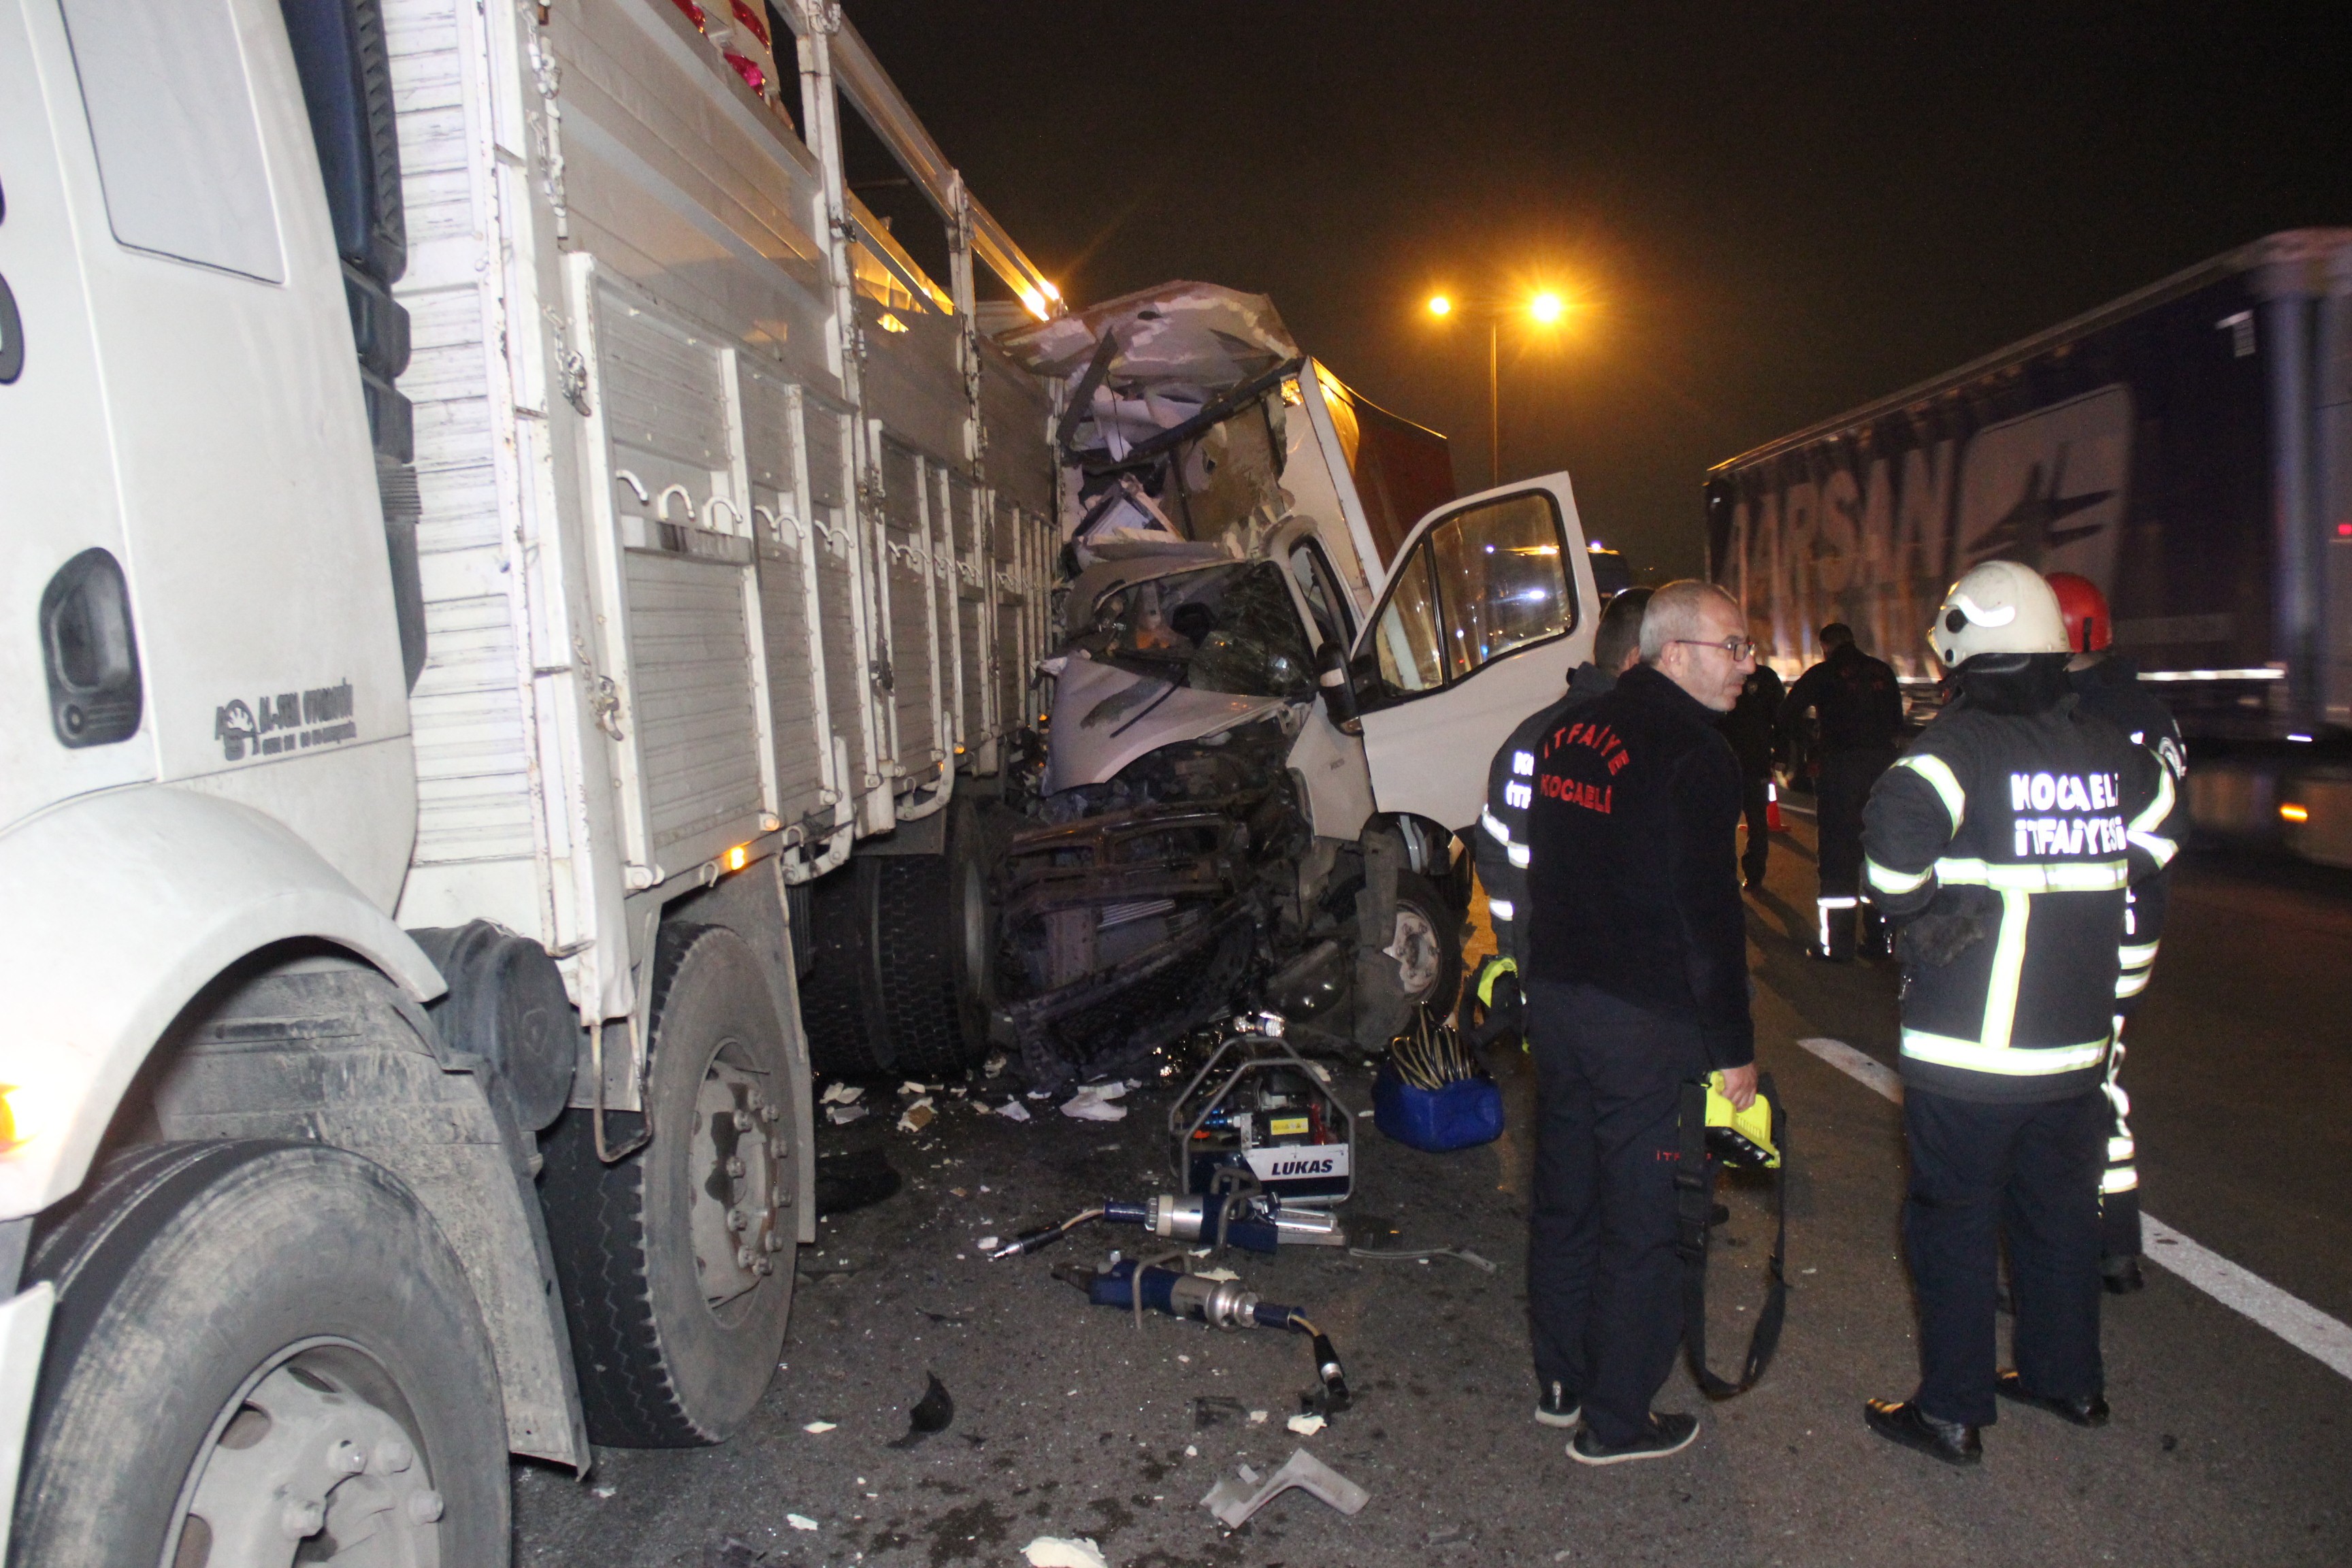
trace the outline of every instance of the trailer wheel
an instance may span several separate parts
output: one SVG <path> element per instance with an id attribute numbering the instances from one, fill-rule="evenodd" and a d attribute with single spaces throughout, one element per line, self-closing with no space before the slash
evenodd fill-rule
<path id="1" fill-rule="evenodd" d="M 1455 905 L 1432 882 L 1416 873 L 1402 872 L 1398 875 L 1396 921 L 1389 952 L 1397 961 L 1400 984 L 1408 1004 L 1425 1003 L 1441 1015 L 1450 1014 L 1457 1000 L 1462 976 L 1462 918 Z"/>
<path id="2" fill-rule="evenodd" d="M 130 1563 L 190 1568 L 253 1562 L 505 1564 L 509 1561 L 510 1497 L 504 1415 L 487 1333 L 459 1260 L 416 1199 L 392 1173 L 350 1152 L 317 1145 L 247 1141 L 144 1145 L 106 1166 L 84 1200 L 37 1239 L 26 1279 L 49 1280 L 58 1292 L 28 1436 L 8 1561 L 45 1568 L 107 1568 Z"/>
<path id="3" fill-rule="evenodd" d="M 988 1015 L 994 997 L 993 973 L 997 934 L 990 888 L 992 856 L 983 816 L 974 803 L 961 798 L 950 804 L 943 855 L 879 858 L 876 882 L 877 979 L 881 1009 L 898 1068 L 923 1074 L 944 1074 L 977 1065 L 988 1052 Z"/>
<path id="4" fill-rule="evenodd" d="M 950 804 L 943 854 L 864 856 L 814 886 L 812 942 L 817 960 L 800 994 L 813 1065 L 819 1073 L 853 1078 L 887 1073 L 945 1074 L 975 1065 L 987 1054 L 988 1012 L 993 1004 L 996 923 L 989 889 L 995 839 L 979 805 L 962 797 Z"/>
<path id="5" fill-rule="evenodd" d="M 812 883 L 806 944 L 814 958 L 800 984 L 802 1016 L 814 1071 L 836 1078 L 884 1075 L 898 1065 L 876 993 L 877 882 L 879 858 L 854 855 L 848 865 Z"/>
<path id="6" fill-rule="evenodd" d="M 797 1198 L 791 1139 L 788 1052 L 759 959 L 738 934 L 722 927 L 680 925 L 663 931 L 655 966 L 651 1067 L 646 1091 L 655 1136 L 643 1149 L 609 1166 L 597 1158 L 591 1113 L 572 1109 L 544 1144 L 543 1196 L 590 1435 L 599 1444 L 677 1448 L 723 1441 L 743 1424 L 769 1384 L 782 1342 L 792 1291 Z M 643 1126 L 636 1116 L 614 1116 L 616 1135 Z"/>

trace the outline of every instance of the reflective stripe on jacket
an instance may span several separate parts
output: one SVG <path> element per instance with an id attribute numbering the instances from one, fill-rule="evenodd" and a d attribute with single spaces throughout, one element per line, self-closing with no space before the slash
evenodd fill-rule
<path id="1" fill-rule="evenodd" d="M 1920 1089 L 1979 1100 L 2055 1100 L 2097 1085 L 2113 1036 L 2127 888 L 2171 860 L 2175 846 L 2160 830 L 2174 808 L 2173 781 L 2149 752 L 2068 696 L 2038 715 L 1996 714 L 1958 705 L 1946 711 L 1878 782 L 1864 813 L 1865 878 L 1874 900 L 1898 921 L 1927 914 L 1976 916 L 1986 932 L 1942 966 L 1913 962 L 1906 968 L 1901 1049 L 1904 1079 Z"/>

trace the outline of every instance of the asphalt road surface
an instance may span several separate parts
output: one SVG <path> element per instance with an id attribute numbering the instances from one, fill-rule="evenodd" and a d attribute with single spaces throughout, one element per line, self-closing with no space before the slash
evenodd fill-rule
<path id="1" fill-rule="evenodd" d="M 1916 1380 L 1912 1310 L 1896 1229 L 1904 1168 L 1896 1107 L 1795 1041 L 1830 1038 L 1893 1063 L 1896 980 L 1889 967 L 1817 965 L 1801 953 L 1813 897 L 1806 825 L 1795 821 L 1749 913 L 1760 1055 L 1791 1110 L 1791 1302 L 1780 1359 L 1751 1394 L 1711 1407 L 1678 1371 L 1659 1405 L 1702 1413 L 1699 1442 L 1669 1460 L 1592 1471 L 1566 1458 L 1560 1435 L 1535 1425 L 1523 1310 L 1528 1072 L 1518 1055 L 1496 1058 L 1513 1123 L 1499 1143 L 1441 1157 L 1414 1152 L 1363 1129 L 1355 1215 L 1391 1220 L 1405 1247 L 1466 1247 L 1500 1267 L 1366 1260 L 1316 1247 L 1234 1265 L 1264 1297 L 1301 1306 L 1338 1342 L 1359 1402 L 1313 1437 L 1283 1429 L 1312 1376 L 1304 1342 L 1097 1310 L 1049 1269 L 1138 1239 L 1097 1226 L 1039 1257 L 984 1263 L 976 1239 L 1167 1186 L 1164 1085 L 1135 1090 L 1120 1123 L 1069 1121 L 1041 1101 L 1023 1125 L 958 1102 L 921 1136 L 891 1131 L 888 1111 L 827 1135 L 825 1147 L 881 1145 L 908 1181 L 897 1198 L 830 1222 L 803 1255 L 785 1362 L 748 1431 L 722 1448 L 599 1452 L 588 1479 L 529 1465 L 515 1471 L 519 1563 L 583 1568 L 751 1568 L 751 1564 L 1012 1564 L 1035 1536 L 1092 1537 L 1113 1565 L 1318 1568 L 1459 1562 L 1753 1564 L 2063 1563 L 2338 1564 L 2352 1561 L 2352 1382 L 2163 1267 L 2138 1296 L 2107 1300 L 2105 1338 L 2114 1424 L 2095 1433 L 2015 1410 L 1987 1433 L 1984 1466 L 1959 1473 L 1877 1440 L 1860 1419 L 1864 1396 L 1908 1394 Z M 2128 1064 L 2147 1207 L 2169 1226 L 2340 1323 L 2352 1319 L 2352 1140 L 2344 1110 L 2352 1072 L 2352 876 L 2190 858 Z M 1242 1462 L 1267 1470 L 1301 1447 L 1370 1491 L 1353 1519 L 1294 1491 L 1233 1532 L 1200 1506 L 1202 1494 Z M 1740 1192 L 1717 1263 L 1710 1332 L 1719 1371 L 1731 1364 L 1755 1308 L 1765 1209 Z M 932 1373 L 956 1401 L 948 1430 L 899 1447 Z M 1368 1075 L 1347 1070 L 1341 1094 L 1369 1106 Z M 977 1085 L 1001 1104 L 1011 1079 Z"/>

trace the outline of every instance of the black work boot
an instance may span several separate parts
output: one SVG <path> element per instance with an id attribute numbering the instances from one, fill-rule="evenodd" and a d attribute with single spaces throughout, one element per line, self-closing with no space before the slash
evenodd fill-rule
<path id="1" fill-rule="evenodd" d="M 1865 1403 L 1865 1420 L 1874 1431 L 1891 1441 L 1917 1450 L 1954 1466 L 1968 1467 L 1979 1464 L 1982 1455 L 1979 1427 L 1941 1420 L 1927 1415 L 1914 1402 L 1894 1402 L 1874 1399 Z"/>
<path id="2" fill-rule="evenodd" d="M 2074 1398 L 2062 1399 L 2033 1393 L 2023 1385 L 2019 1373 L 2012 1370 L 2000 1373 L 1997 1377 L 1996 1391 L 2001 1397 L 2044 1410 L 2077 1426 L 2087 1427 L 2104 1426 L 2109 1421 L 2111 1411 L 2102 1393 L 2095 1393 Z"/>
<path id="3" fill-rule="evenodd" d="M 2146 1284 L 2138 1256 L 2126 1254 L 2103 1258 L 2099 1266 L 2104 1288 L 2109 1294 L 2125 1295 L 2143 1289 Z"/>

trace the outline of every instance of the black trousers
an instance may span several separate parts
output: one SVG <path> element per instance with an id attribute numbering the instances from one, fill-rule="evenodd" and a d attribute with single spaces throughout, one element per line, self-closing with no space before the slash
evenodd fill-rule
<path id="1" fill-rule="evenodd" d="M 2110 1108 L 2097 1089 L 2057 1102 L 1985 1105 L 1906 1088 L 1904 1118 L 1912 1166 L 1904 1235 L 1919 1304 L 1922 1380 L 1914 1397 L 1929 1416 L 1981 1426 L 1996 1418 L 1998 1255 L 2007 1240 L 2014 1309 L 2013 1363 L 2029 1390 L 2053 1397 L 2074 1398 L 2104 1390 L 2100 1348 L 2099 1186 Z"/>
<path id="2" fill-rule="evenodd" d="M 1741 858 L 1743 877 L 1748 882 L 1761 885 L 1765 875 L 1769 853 L 1769 777 L 1743 778 L 1743 810 L 1746 836 Z"/>
<path id="3" fill-rule="evenodd" d="M 1895 758 L 1893 751 L 1838 751 L 1822 756 L 1817 784 L 1817 808 L 1819 893 L 1822 898 L 1856 896 L 1862 889 L 1864 807 L 1874 784 Z"/>
<path id="4" fill-rule="evenodd" d="M 1589 985 L 1536 982 L 1528 986 L 1531 1045 L 1538 1077 L 1538 1115 L 1529 1259 L 1529 1303 L 1536 1369 L 1539 1382 L 1559 1381 L 1582 1400 L 1585 1423 L 1605 1445 L 1629 1443 L 1644 1430 L 1653 1398 L 1670 1373 L 1682 1338 L 1681 1264 L 1675 1247 L 1678 1085 L 1705 1072 L 1706 1063 L 1695 1026 L 1648 1012 Z"/>

